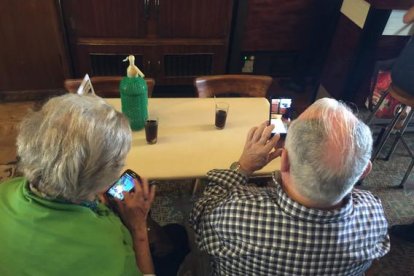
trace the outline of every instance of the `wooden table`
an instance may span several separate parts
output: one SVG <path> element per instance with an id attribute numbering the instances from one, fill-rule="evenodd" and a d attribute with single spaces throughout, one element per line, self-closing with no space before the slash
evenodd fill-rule
<path id="1" fill-rule="evenodd" d="M 215 168 L 229 168 L 231 163 L 238 160 L 243 149 L 248 130 L 268 119 L 269 103 L 265 98 L 221 98 L 216 100 L 229 103 L 229 111 L 225 128 L 221 130 L 216 129 L 214 124 L 215 112 L 215 104 L 213 98 L 149 98 L 149 114 L 159 117 L 158 142 L 152 145 L 146 143 L 144 130 L 133 132 L 132 148 L 127 157 L 126 168 L 130 168 L 145 177 L 158 180 L 169 179 L 202 178 L 208 171 Z M 265 175 L 280 168 L 280 161 L 278 157 L 256 174 Z M 120 99 L 107 99 L 108 103 L 121 110 Z"/>

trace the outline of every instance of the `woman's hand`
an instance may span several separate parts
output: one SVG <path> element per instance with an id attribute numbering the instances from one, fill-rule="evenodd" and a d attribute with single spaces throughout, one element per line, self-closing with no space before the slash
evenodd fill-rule
<path id="1" fill-rule="evenodd" d="M 281 155 L 282 150 L 277 148 L 277 145 L 281 135 L 276 135 L 270 138 L 274 125 L 268 125 L 267 121 L 257 127 L 253 127 L 248 133 L 244 149 L 239 161 L 241 169 L 251 175 L 253 172 L 262 168 L 275 158 Z"/>
<path id="2" fill-rule="evenodd" d="M 117 211 L 126 227 L 132 232 L 139 230 L 143 230 L 147 231 L 146 220 L 147 222 L 147 217 L 155 196 L 155 186 L 150 186 L 147 179 L 141 178 L 142 183 L 140 183 L 134 178 L 135 190 L 130 192 L 123 192 L 124 200 L 114 199 L 116 206 Z"/>
<path id="3" fill-rule="evenodd" d="M 145 274 L 154 274 L 154 269 L 149 244 L 147 228 L 147 219 L 150 208 L 155 196 L 155 186 L 149 186 L 147 179 L 141 178 L 141 183 L 134 179 L 135 190 L 130 192 L 123 192 L 124 200 L 114 199 L 115 207 L 124 224 L 131 233 L 135 255 L 136 262 L 141 272 Z"/>

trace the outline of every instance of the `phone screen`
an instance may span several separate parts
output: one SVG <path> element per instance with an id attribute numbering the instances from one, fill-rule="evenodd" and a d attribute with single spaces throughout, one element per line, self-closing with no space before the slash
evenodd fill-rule
<path id="1" fill-rule="evenodd" d="M 122 200 L 124 199 L 123 191 L 128 192 L 134 189 L 135 185 L 134 184 L 134 178 L 138 179 L 139 181 L 139 175 L 134 172 L 130 170 L 126 170 L 121 176 L 108 190 L 107 193 L 109 196 Z"/>
<path id="2" fill-rule="evenodd" d="M 285 137 L 288 129 L 288 124 L 290 117 L 292 103 L 292 99 L 288 98 L 270 98 L 270 108 L 269 123 L 274 125 L 276 127 L 272 131 L 272 136 L 278 133 L 281 137 Z"/>

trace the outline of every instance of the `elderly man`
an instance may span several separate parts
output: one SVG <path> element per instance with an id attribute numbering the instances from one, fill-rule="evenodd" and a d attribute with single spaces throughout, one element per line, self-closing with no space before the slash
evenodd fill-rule
<path id="1" fill-rule="evenodd" d="M 276 146 L 280 136 L 270 137 L 272 126 L 261 125 L 250 130 L 244 150 L 238 162 L 233 163 L 229 170 L 213 170 L 208 173 L 209 183 L 203 195 L 195 205 L 190 218 L 196 233 L 198 246 L 212 257 L 213 271 L 214 275 L 362 275 L 371 265 L 372 261 L 385 255 L 390 249 L 387 226 L 380 200 L 369 192 L 353 189 L 355 183 L 369 173 L 371 169 L 370 159 L 372 146 L 372 136 L 369 128 L 354 116 L 346 106 L 332 99 L 325 98 L 315 102 L 296 120 L 291 123 L 284 148 L 279 150 Z M 280 156 L 281 160 L 280 180 L 277 174 L 273 174 L 273 181 L 263 188 L 247 184 L 250 175 L 255 171 L 260 169 L 273 159 Z"/>

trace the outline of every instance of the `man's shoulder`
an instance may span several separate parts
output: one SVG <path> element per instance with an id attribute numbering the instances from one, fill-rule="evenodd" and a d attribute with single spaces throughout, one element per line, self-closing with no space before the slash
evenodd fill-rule
<path id="1" fill-rule="evenodd" d="M 369 191 L 365 190 L 355 189 L 353 189 L 352 194 L 352 199 L 354 203 L 354 204 L 361 205 L 381 205 L 381 200 L 376 196 Z"/>

